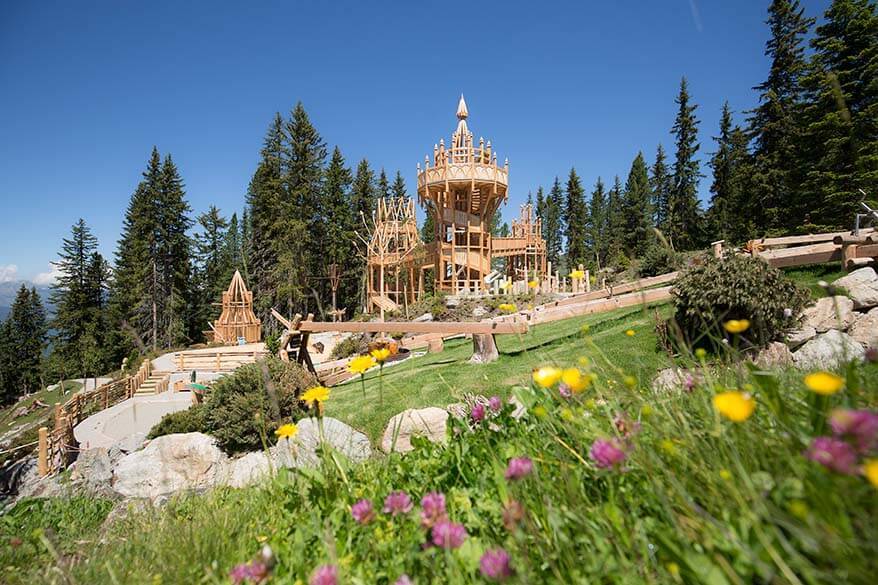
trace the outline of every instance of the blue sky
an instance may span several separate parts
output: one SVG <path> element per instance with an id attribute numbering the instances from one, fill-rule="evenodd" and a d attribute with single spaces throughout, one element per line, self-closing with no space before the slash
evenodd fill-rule
<path id="1" fill-rule="evenodd" d="M 638 149 L 652 162 L 659 141 L 672 154 L 671 128 L 680 77 L 686 75 L 698 110 L 702 158 L 712 151 L 721 105 L 727 98 L 738 118 L 756 103 L 752 87 L 764 80 L 768 65 L 763 53 L 768 31 L 764 23 L 768 1 L 672 0 L 593 2 L 268 2 L 33 2 L 14 0 L 0 3 L 0 194 L 3 233 L 0 248 L 0 281 L 16 278 L 47 280 L 47 271 L 71 225 L 81 216 L 94 228 L 104 254 L 112 258 L 127 203 L 153 146 L 172 154 L 186 182 L 188 200 L 197 214 L 213 203 L 227 214 L 241 210 L 265 130 L 275 111 L 286 114 L 300 99 L 328 144 L 340 146 L 350 166 L 363 157 L 393 173 L 399 168 L 411 188 L 417 164 L 439 139 L 451 135 L 459 93 L 466 94 L 473 133 L 491 139 L 500 158 L 510 158 L 510 200 L 503 213 L 511 219 L 529 192 L 576 167 L 589 190 L 599 175 L 608 183 L 616 173 L 624 178 Z M 820 17 L 829 1 L 805 0 L 806 13 Z M 711 179 L 704 178 L 700 190 L 705 197 Z"/>

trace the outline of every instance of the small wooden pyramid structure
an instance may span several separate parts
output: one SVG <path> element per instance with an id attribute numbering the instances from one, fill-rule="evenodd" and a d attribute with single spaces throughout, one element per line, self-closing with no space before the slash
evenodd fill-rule
<path id="1" fill-rule="evenodd" d="M 247 289 L 240 272 L 236 270 L 227 291 L 222 293 L 222 311 L 219 317 L 214 323 L 210 323 L 213 335 L 213 341 L 231 345 L 238 344 L 238 340 L 242 338 L 248 343 L 254 343 L 261 340 L 261 321 L 255 314 L 253 310 L 253 293 Z"/>

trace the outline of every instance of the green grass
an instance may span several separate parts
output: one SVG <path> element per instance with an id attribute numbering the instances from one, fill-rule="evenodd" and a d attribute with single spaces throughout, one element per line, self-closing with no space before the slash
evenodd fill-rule
<path id="1" fill-rule="evenodd" d="M 830 283 L 846 274 L 840 263 L 831 263 L 827 264 L 787 269 L 783 271 L 787 276 L 797 284 L 809 290 L 813 298 L 820 298 L 826 296 L 822 288 L 816 283 L 823 281 Z"/>
<path id="2" fill-rule="evenodd" d="M 10 427 L 33 422 L 46 416 L 57 402 L 62 402 L 68 398 L 70 393 L 79 391 L 82 387 L 81 383 L 73 381 L 65 381 L 62 388 L 58 387 L 53 390 L 44 389 L 0 410 L 0 430 L 5 430 Z M 38 400 L 50 405 L 46 408 L 38 409 L 24 416 L 16 417 L 14 413 L 23 407 L 29 406 Z"/>
<path id="3" fill-rule="evenodd" d="M 668 361 L 666 356 L 658 351 L 654 329 L 655 319 L 652 309 L 621 309 L 621 310 L 535 326 L 524 336 L 508 335 L 497 336 L 500 359 L 490 364 L 476 365 L 468 363 L 472 350 L 472 341 L 461 339 L 446 341 L 444 352 L 409 359 L 385 369 L 383 375 L 383 405 L 380 397 L 378 368 L 366 373 L 365 398 L 359 377 L 332 389 L 332 398 L 326 405 L 326 415 L 337 418 L 364 432 L 374 441 L 379 440 L 390 417 L 406 409 L 433 406 L 443 407 L 461 400 L 465 394 L 506 395 L 510 386 L 527 381 L 533 369 L 546 364 L 568 363 L 584 356 L 595 363 L 600 372 L 610 369 L 608 363 L 625 364 L 626 373 L 648 382 L 659 368 Z M 591 338 L 596 342 L 596 348 L 584 342 L 582 331 L 583 325 L 588 325 Z M 666 318 L 670 311 L 669 304 L 659 307 L 659 313 Z M 636 331 L 633 338 L 624 333 L 629 329 Z"/>

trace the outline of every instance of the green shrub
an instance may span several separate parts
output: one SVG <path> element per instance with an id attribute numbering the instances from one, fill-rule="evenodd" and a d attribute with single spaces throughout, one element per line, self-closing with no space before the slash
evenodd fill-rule
<path id="1" fill-rule="evenodd" d="M 358 335 L 353 335 L 339 342 L 333 349 L 329 357 L 334 360 L 342 359 L 367 352 L 368 340 L 365 334 Z"/>
<path id="2" fill-rule="evenodd" d="M 281 343 L 280 335 L 268 335 L 265 340 L 265 347 L 268 354 L 273 356 L 277 355 L 280 349 L 280 341 Z"/>
<path id="3" fill-rule="evenodd" d="M 679 269 L 681 262 L 680 255 L 668 246 L 658 244 L 650 245 L 642 258 L 638 270 L 639 277 L 650 277 L 668 273 Z"/>
<path id="4" fill-rule="evenodd" d="M 316 379 L 297 364 L 270 357 L 257 363 L 243 366 L 230 375 L 218 380 L 207 395 L 203 405 L 166 417 L 149 432 L 151 437 L 180 432 L 204 432 L 216 438 L 219 445 L 225 452 L 234 453 L 257 450 L 263 447 L 262 436 L 274 440 L 273 430 L 283 420 L 298 418 L 299 406 L 298 396 L 306 389 L 316 384 Z M 267 367 L 273 384 L 279 408 L 279 413 L 274 407 L 267 391 L 262 372 L 262 366 Z"/>
<path id="5" fill-rule="evenodd" d="M 675 314 L 674 321 L 687 344 L 720 348 L 720 340 L 729 337 L 722 324 L 733 319 L 747 319 L 750 323 L 749 329 L 741 335 L 739 347 L 762 346 L 777 338 L 796 321 L 785 316 L 785 310 L 790 309 L 797 316 L 809 298 L 808 292 L 800 288 L 780 271 L 771 267 L 764 261 L 744 256 L 733 256 L 722 260 L 711 257 L 704 258 L 701 263 L 686 270 L 677 280 L 673 289 Z"/>
<path id="6" fill-rule="evenodd" d="M 150 439 L 169 434 L 196 432 L 204 432 L 205 428 L 205 410 L 203 405 L 196 404 L 185 410 L 171 413 L 162 417 L 161 421 L 152 427 L 147 437 Z"/>

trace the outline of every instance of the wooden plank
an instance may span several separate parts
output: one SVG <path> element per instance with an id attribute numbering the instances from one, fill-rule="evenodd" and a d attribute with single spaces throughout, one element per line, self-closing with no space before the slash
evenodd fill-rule
<path id="1" fill-rule="evenodd" d="M 798 247 L 763 252 L 759 257 L 768 262 L 771 266 L 779 268 L 818 264 L 842 260 L 842 248 L 831 242 Z"/>
<path id="2" fill-rule="evenodd" d="M 550 308 L 574 305 L 599 299 L 608 298 L 614 295 L 624 294 L 648 288 L 654 286 L 673 282 L 678 277 L 679 271 L 651 277 L 628 283 L 617 285 L 608 289 L 597 290 L 572 296 L 540 306 Z"/>
<path id="3" fill-rule="evenodd" d="M 665 287 L 622 295 L 608 299 L 596 300 L 571 306 L 552 308 L 534 312 L 531 317 L 531 324 L 541 324 L 592 314 L 605 312 L 623 308 L 667 300 L 671 298 L 672 286 Z"/>
<path id="4" fill-rule="evenodd" d="M 528 328 L 527 323 L 477 322 L 345 322 L 341 323 L 310 321 L 303 321 L 300 325 L 300 330 L 311 332 L 349 332 L 353 333 L 372 332 L 436 333 L 447 335 L 464 334 L 518 334 L 527 332 Z"/>
<path id="5" fill-rule="evenodd" d="M 839 232 L 778 237 L 751 240 L 754 244 L 758 244 L 763 249 L 775 246 L 811 244 L 825 242 L 831 242 L 837 237 L 852 236 L 852 231 L 843 231 Z M 866 228 L 859 231 L 859 235 L 863 236 L 874 232 L 874 228 Z"/>

